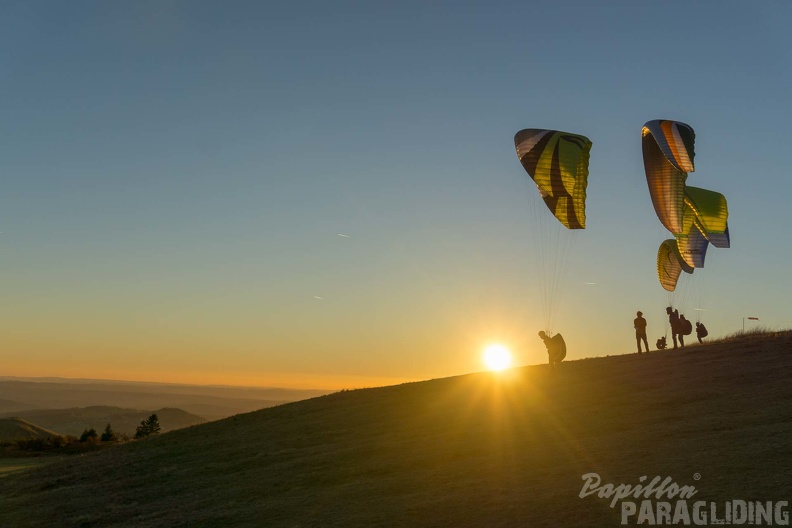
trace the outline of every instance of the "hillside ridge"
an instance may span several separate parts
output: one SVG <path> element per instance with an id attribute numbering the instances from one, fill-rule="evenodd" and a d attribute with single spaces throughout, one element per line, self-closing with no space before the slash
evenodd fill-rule
<path id="1" fill-rule="evenodd" d="M 7 417 L 5 418 L 0 418 L 0 443 L 10 443 L 23 440 L 52 437 L 58 435 L 58 433 L 39 426 L 23 419 L 18 417 Z"/>
<path id="2" fill-rule="evenodd" d="M 544 365 L 517 368 L 501 373 L 478 373 L 384 387 L 343 391 L 182 429 L 148 440 L 56 463 L 0 479 L 0 496 L 7 498 L 8 507 L 0 509 L 0 525 L 33 526 L 50 524 L 142 527 L 170 525 L 219 526 L 579 526 L 619 526 L 619 511 L 596 497 L 580 499 L 581 476 L 595 471 L 606 482 L 634 483 L 643 475 L 669 476 L 681 484 L 695 485 L 704 500 L 779 500 L 791 494 L 789 440 L 792 433 L 792 332 L 780 332 L 679 349 L 565 362 L 555 375 Z"/>

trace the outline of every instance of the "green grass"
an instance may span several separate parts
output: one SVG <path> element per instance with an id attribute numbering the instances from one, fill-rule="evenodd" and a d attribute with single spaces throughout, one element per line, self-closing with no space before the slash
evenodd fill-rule
<path id="1" fill-rule="evenodd" d="M 681 485 L 696 485 L 696 500 L 790 500 L 792 485 L 792 332 L 740 336 L 740 338 L 676 350 L 568 362 L 554 376 L 543 366 L 514 369 L 500 375 L 485 373 L 382 388 L 345 391 L 168 433 L 157 438 L 73 457 L 0 479 L 0 526 L 189 527 L 467 526 L 476 527 L 568 526 L 619 527 L 619 511 L 597 497 L 578 498 L 584 473 L 598 472 L 604 482 L 635 484 L 641 475 L 671 477 Z"/>

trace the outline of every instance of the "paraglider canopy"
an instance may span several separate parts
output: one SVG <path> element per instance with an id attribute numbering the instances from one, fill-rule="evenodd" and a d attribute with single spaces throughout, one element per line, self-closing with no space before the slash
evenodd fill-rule
<path id="1" fill-rule="evenodd" d="M 562 279 L 571 249 L 577 236 L 586 226 L 586 191 L 588 180 L 588 165 L 592 142 L 583 135 L 547 129 L 522 129 L 514 135 L 514 143 L 520 163 L 537 188 L 529 190 L 528 209 L 532 221 L 526 225 L 534 243 L 531 253 L 535 260 L 535 273 L 544 310 L 544 331 L 551 332 L 562 295 L 563 283 Z"/>
<path id="2" fill-rule="evenodd" d="M 586 136 L 552 130 L 540 129 L 523 129 L 516 134 L 514 140 L 518 156 L 523 167 L 534 181 L 547 207 L 560 222 L 569 229 L 584 229 L 586 221 L 585 208 L 589 155 L 592 143 Z"/>
<path id="3" fill-rule="evenodd" d="M 670 120 L 654 120 L 646 122 L 642 128 L 642 147 L 647 183 L 654 208 L 660 222 L 675 236 L 675 240 L 666 240 L 660 246 L 657 258 L 658 277 L 663 288 L 670 292 L 674 292 L 681 272 L 692 273 L 694 268 L 703 268 L 709 244 L 719 247 L 729 247 L 730 243 L 728 228 L 728 209 L 725 197 L 720 193 L 687 185 L 688 172 L 694 172 L 695 142 L 695 133 L 688 124 Z"/>

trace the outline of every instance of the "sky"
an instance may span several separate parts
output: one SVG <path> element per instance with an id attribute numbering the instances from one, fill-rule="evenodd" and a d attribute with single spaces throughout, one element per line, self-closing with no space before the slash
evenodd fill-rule
<path id="1" fill-rule="evenodd" d="M 691 319 L 702 318 L 714 338 L 754 327 L 792 328 L 789 227 L 792 218 L 789 143 L 792 42 L 788 28 L 792 5 L 785 2 L 554 2 L 106 2 L 8 1 L 0 6 L 0 343 L 0 374 L 332 389 L 367 387 L 483 371 L 482 348 L 496 341 L 511 349 L 517 366 L 544 363 L 548 358 L 537 333 L 544 325 L 531 212 L 529 180 L 517 158 L 512 137 L 522 128 L 547 128 L 581 134 L 591 138 L 586 230 L 577 234 L 563 277 L 553 330 L 565 335 L 569 360 L 635 352 L 633 317 L 643 310 L 651 343 L 668 331 L 664 308 L 671 302 Z M 673 298 L 660 287 L 656 272 L 657 247 L 671 235 L 661 226 L 650 202 L 641 153 L 641 126 L 652 118 L 683 121 L 696 130 L 696 167 L 687 184 L 719 191 L 728 198 L 731 249 L 709 249 L 705 268 L 683 279 Z"/>

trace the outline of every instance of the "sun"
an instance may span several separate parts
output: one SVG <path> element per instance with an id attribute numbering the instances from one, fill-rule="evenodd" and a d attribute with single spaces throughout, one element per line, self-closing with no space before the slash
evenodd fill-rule
<path id="1" fill-rule="evenodd" d="M 488 369 L 495 371 L 501 371 L 511 366 L 512 360 L 511 352 L 504 346 L 500 344 L 491 344 L 484 349 L 483 356 L 483 360 Z"/>

